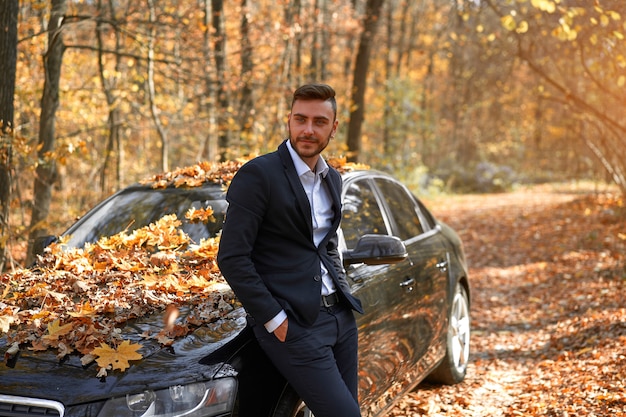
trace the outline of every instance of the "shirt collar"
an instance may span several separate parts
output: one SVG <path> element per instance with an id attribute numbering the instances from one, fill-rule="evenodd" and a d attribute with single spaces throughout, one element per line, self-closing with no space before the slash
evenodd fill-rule
<path id="1" fill-rule="evenodd" d="M 295 168 L 297 173 L 299 177 L 312 170 L 309 167 L 300 157 L 293 148 L 289 140 L 287 140 L 287 147 L 294 163 Z M 315 173 L 320 173 L 324 179 L 329 171 L 329 166 L 321 155 L 316 164 Z"/>

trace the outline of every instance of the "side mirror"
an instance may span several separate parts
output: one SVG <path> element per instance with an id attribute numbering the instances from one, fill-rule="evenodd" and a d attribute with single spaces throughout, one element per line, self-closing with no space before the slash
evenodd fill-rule
<path id="1" fill-rule="evenodd" d="M 382 235 L 368 234 L 362 236 L 357 243 L 356 247 L 352 250 L 348 250 L 343 253 L 343 260 L 344 266 L 359 263 L 364 263 L 368 265 L 378 265 L 396 263 L 405 260 L 408 256 L 404 243 L 398 238 L 394 236 Z"/>

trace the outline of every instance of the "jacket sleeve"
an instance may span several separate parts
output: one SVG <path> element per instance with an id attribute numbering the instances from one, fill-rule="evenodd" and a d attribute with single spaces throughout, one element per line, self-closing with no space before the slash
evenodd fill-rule
<path id="1" fill-rule="evenodd" d="M 257 321 L 264 323 L 272 319 L 281 311 L 282 307 L 272 295 L 254 266 L 252 258 L 252 253 L 259 230 L 267 209 L 269 190 L 270 184 L 263 170 L 255 164 L 249 162 L 240 169 L 231 182 L 227 194 L 227 200 L 229 204 L 220 240 L 217 262 L 222 274 L 246 309 Z"/>
<path id="2" fill-rule="evenodd" d="M 330 258 L 332 262 L 332 266 L 334 270 L 337 274 L 338 280 L 339 285 L 341 286 L 344 293 L 351 293 L 351 290 L 346 278 L 345 270 L 343 266 L 343 262 L 339 252 L 338 245 L 338 237 L 336 232 L 333 237 L 328 241 L 327 246 L 327 253 Z"/>

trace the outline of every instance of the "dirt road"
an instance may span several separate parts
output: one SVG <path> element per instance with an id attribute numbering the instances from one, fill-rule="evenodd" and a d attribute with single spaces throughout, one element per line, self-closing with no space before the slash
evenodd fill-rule
<path id="1" fill-rule="evenodd" d="M 469 416 L 473 417 L 520 416 L 626 416 L 626 209 L 620 196 L 605 189 L 600 192 L 589 189 L 544 186 L 502 195 L 485 195 L 438 198 L 428 202 L 437 216 L 455 228 L 464 240 L 469 262 L 472 287 L 472 360 L 465 382 L 449 387 L 422 385 L 407 395 L 395 408 L 390 416 Z"/>

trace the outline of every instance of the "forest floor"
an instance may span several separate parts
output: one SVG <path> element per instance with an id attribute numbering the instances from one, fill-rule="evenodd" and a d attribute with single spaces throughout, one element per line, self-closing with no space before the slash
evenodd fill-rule
<path id="1" fill-rule="evenodd" d="M 467 195 L 436 198 L 427 202 L 437 216 L 457 230 L 463 239 L 470 268 L 472 329 L 471 360 L 465 381 L 455 386 L 437 386 L 422 384 L 403 398 L 389 415 L 393 417 L 436 416 L 506 417 L 521 416 L 567 417 L 572 416 L 626 416 L 626 206 L 620 195 L 607 188 L 601 190 L 576 186 L 540 186 L 499 195 Z"/>

